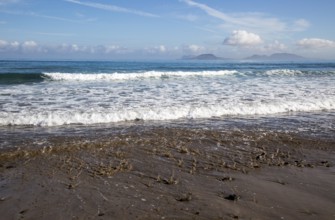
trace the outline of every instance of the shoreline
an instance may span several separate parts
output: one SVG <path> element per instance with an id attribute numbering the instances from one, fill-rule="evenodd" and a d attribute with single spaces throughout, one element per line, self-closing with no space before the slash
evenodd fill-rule
<path id="1" fill-rule="evenodd" d="M 88 139 L 81 136 L 64 136 L 52 137 L 49 141 L 49 146 L 9 150 L 0 152 L 0 212 L 5 219 L 27 218 L 32 219 L 70 219 L 112 219 L 261 219 L 279 218 L 290 219 L 331 219 L 335 217 L 335 213 L 332 208 L 335 201 L 334 193 L 335 169 L 335 141 L 318 137 L 308 137 L 297 134 L 276 132 L 265 133 L 249 131 L 230 131 L 172 128 L 161 128 L 135 130 L 122 133 L 107 133 L 102 136 L 97 135 Z"/>

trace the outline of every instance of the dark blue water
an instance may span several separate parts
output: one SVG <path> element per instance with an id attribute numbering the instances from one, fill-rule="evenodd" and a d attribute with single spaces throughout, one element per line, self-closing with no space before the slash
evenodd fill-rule
<path id="1" fill-rule="evenodd" d="M 106 62 L 100 61 L 0 61 L 0 84 L 24 83 L 39 82 L 46 80 L 42 73 L 49 72 L 82 73 L 126 73 L 135 72 L 158 71 L 207 71 L 230 70 L 235 70 L 245 72 L 260 72 L 271 69 L 283 69 L 298 70 L 317 74 L 321 73 L 326 74 L 334 74 L 335 67 L 335 63 L 310 63 L 271 63 L 267 62 L 261 63 L 235 62 L 211 61 L 190 61 L 142 62 L 136 61 L 114 62 L 110 61 Z"/>

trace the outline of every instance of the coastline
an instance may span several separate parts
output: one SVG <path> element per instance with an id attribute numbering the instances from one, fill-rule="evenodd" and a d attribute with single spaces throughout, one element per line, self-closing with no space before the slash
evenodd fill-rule
<path id="1" fill-rule="evenodd" d="M 121 133 L 107 132 L 103 135 L 96 134 L 89 138 L 80 135 L 70 137 L 62 135 L 50 138 L 48 146 L 3 150 L 0 154 L 0 171 L 1 177 L 0 212 L 5 219 L 25 218 L 30 219 L 42 218 L 59 219 L 112 219 L 267 219 L 271 218 L 294 219 L 332 219 L 335 215 L 333 209 L 334 199 L 335 163 L 335 141 L 331 139 L 284 132 L 274 132 L 262 133 L 257 131 L 241 130 L 227 131 L 169 127 L 155 127 L 142 130 L 136 129 Z"/>

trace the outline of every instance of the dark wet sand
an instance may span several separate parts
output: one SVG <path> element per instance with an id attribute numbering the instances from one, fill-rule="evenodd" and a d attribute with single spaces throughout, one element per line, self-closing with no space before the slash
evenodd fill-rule
<path id="1" fill-rule="evenodd" d="M 7 150 L 0 153 L 0 209 L 1 219 L 219 219 L 335 219 L 335 170 L 333 166 L 335 162 L 335 141 L 327 139 L 275 132 L 263 133 L 244 131 L 205 131 L 193 129 L 154 128 L 146 131 L 90 138 L 76 137 L 69 138 L 60 136 L 50 138 L 48 145 L 38 148 L 31 146 L 15 150 Z"/>

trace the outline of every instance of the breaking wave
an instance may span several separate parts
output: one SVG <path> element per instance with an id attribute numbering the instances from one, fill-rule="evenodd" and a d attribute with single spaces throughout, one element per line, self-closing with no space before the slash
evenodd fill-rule
<path id="1" fill-rule="evenodd" d="M 133 72 L 125 72 L 103 73 L 86 73 L 54 72 L 32 73 L 4 73 L 0 74 L 0 84 L 14 84 L 37 83 L 45 81 L 45 80 L 50 81 L 106 81 L 129 80 L 140 80 L 152 78 L 157 79 L 163 78 L 180 77 L 205 77 L 228 76 L 234 75 L 239 76 L 285 76 L 308 75 L 331 75 L 335 74 L 335 71 L 304 71 L 288 69 L 274 69 L 260 72 L 247 71 L 227 70 L 203 71 L 157 71 Z"/>
<path id="2" fill-rule="evenodd" d="M 298 112 L 329 111 L 335 109 L 335 101 L 330 99 L 331 100 L 316 101 L 307 103 L 303 102 L 272 103 L 256 104 L 231 104 L 204 106 L 196 106 L 186 105 L 182 106 L 156 107 L 126 109 L 105 109 L 101 108 L 91 109 L 87 111 L 79 111 L 74 109 L 70 110 L 66 110 L 50 111 L 42 110 L 37 112 L 31 111 L 25 111 L 18 113 L 4 112 L 0 113 L 0 125 L 4 126 L 17 125 L 51 126 L 55 126 L 73 124 L 92 124 L 111 123 L 138 120 L 151 121 L 176 120 L 179 119 L 196 119 L 229 116 L 269 115 L 281 113 Z"/>
<path id="3" fill-rule="evenodd" d="M 74 73 L 64 73 L 58 72 L 44 73 L 44 77 L 45 76 L 52 80 L 63 81 L 61 80 L 68 81 L 68 80 L 75 81 L 84 81 L 107 80 L 131 80 L 151 78 L 157 78 L 180 77 L 204 76 L 208 77 L 211 76 L 221 76 L 234 74 L 238 72 L 234 70 L 222 70 L 220 71 L 189 71 L 191 72 L 185 71 L 173 71 L 169 72 L 153 71 L 142 72 L 128 73 Z"/>

